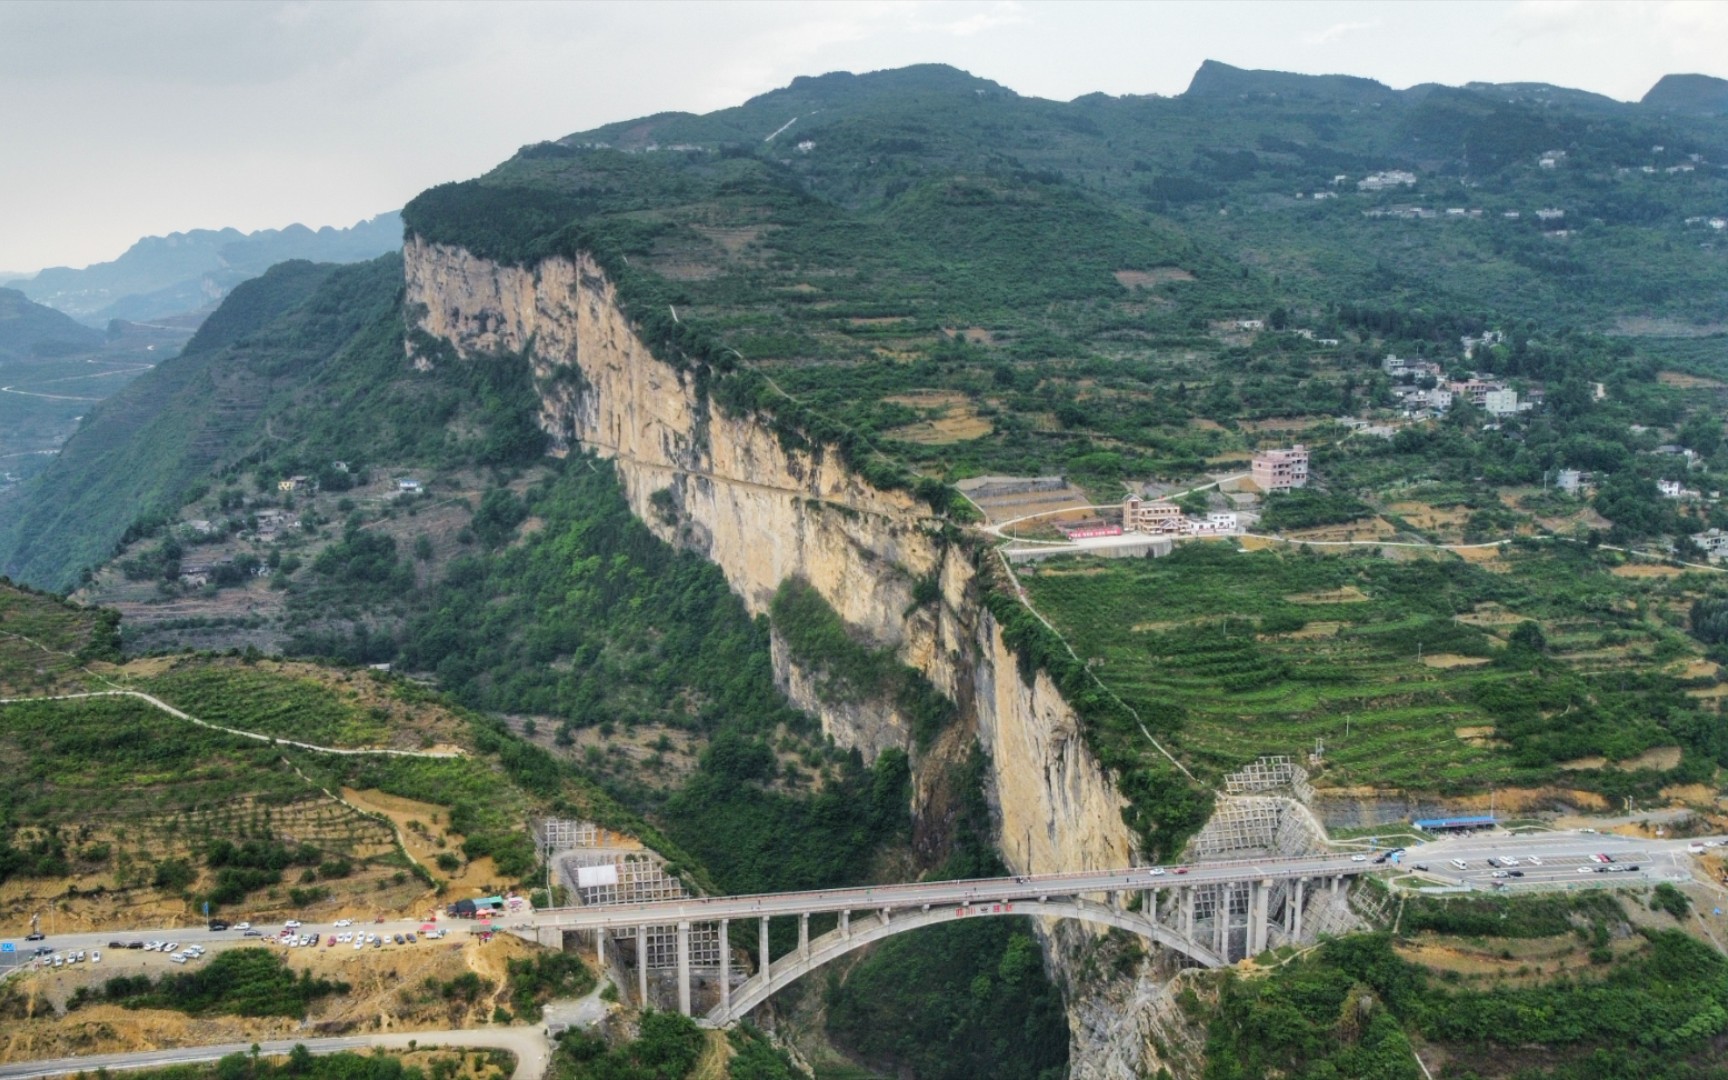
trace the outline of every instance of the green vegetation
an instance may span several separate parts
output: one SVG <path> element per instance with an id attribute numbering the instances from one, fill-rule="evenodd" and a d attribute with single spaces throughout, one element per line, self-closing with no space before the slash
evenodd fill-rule
<path id="1" fill-rule="evenodd" d="M 726 1037 L 733 1055 L 727 1065 L 727 1080 L 806 1080 L 808 1074 L 794 1064 L 789 1055 L 775 1047 L 762 1032 L 746 1021 L 728 1030 Z"/>
<path id="2" fill-rule="evenodd" d="M 1069 1038 L 1060 994 L 1045 975 L 1040 947 L 1025 919 L 993 918 L 961 920 L 890 938 L 874 947 L 843 982 L 831 967 L 824 996 L 830 1037 L 867 1063 L 890 1075 L 913 1075 L 930 1080 L 960 1080 L 987 1075 L 1004 1080 L 1052 1080 L 1066 1074 Z M 960 803 L 953 824 L 953 853 L 933 878 L 991 877 L 1005 873 L 991 843 L 989 809 L 983 798 L 984 756 L 976 748 L 968 761 L 945 779 Z"/>
<path id="3" fill-rule="evenodd" d="M 118 976 L 107 979 L 99 989 L 81 987 L 68 1003 L 69 1008 L 105 1001 L 131 1008 L 173 1009 L 194 1016 L 223 1015 L 302 1018 L 312 1003 L 326 996 L 348 993 L 347 984 L 316 978 L 304 970 L 297 978 L 287 966 L 286 959 L 263 948 L 240 948 L 220 951 L 198 969 L 167 974 L 153 980 L 148 975 Z"/>
<path id="4" fill-rule="evenodd" d="M 13 584 L 9 579 L 0 578 L 0 696 L 47 693 L 75 686 L 81 679 L 79 668 L 90 660 L 118 660 L 120 649 L 119 614 L 115 611 L 88 608 Z"/>
<path id="5" fill-rule="evenodd" d="M 1222 773 L 1266 752 L 1301 755 L 1324 740 L 1327 782 L 1466 792 L 1496 782 L 1538 783 L 1557 777 L 1559 764 L 1595 755 L 1623 763 L 1656 746 L 1683 746 L 1682 767 L 1666 774 L 1606 769 L 1572 771 L 1571 780 L 1611 793 L 1651 792 L 1680 775 L 1705 779 L 1726 759 L 1716 718 L 1688 694 L 1683 660 L 1697 652 L 1669 620 L 1701 591 L 1713 595 L 1722 585 L 1706 577 L 1627 578 L 1611 573 L 1620 560 L 1569 543 L 1508 549 L 1505 569 L 1485 570 L 1451 558 L 1393 561 L 1368 553 L 1337 556 L 1275 551 L 1239 552 L 1221 545 L 1185 545 L 1168 558 L 1049 567 L 1022 575 L 1030 596 L 1098 675 L 1191 763 Z"/>
<path id="6" fill-rule="evenodd" d="M 432 1062 L 430 1073 L 416 1066 L 404 1066 L 399 1055 L 376 1049 L 365 1054 L 346 1052 L 315 1056 L 304 1045 L 296 1045 L 283 1061 L 275 1062 L 255 1054 L 235 1053 L 209 1064 L 189 1064 L 149 1070 L 127 1070 L 142 1080 L 452 1080 L 459 1071 L 458 1057 L 465 1052 L 451 1047 L 451 1056 L 441 1057 Z M 512 1057 L 501 1050 L 483 1051 L 487 1065 L 499 1075 L 508 1075 Z"/>
<path id="7" fill-rule="evenodd" d="M 1260 980 L 1227 977 L 1207 1046 L 1207 1080 L 1230 1080 L 1268 1075 L 1419 1077 L 1409 1034 L 1445 1047 L 1459 1076 L 1506 1075 L 1513 1066 L 1502 1055 L 1528 1047 L 1542 1047 L 1542 1056 L 1516 1075 L 1568 1080 L 1600 1076 L 1640 1076 L 1658 1080 L 1702 1080 L 1722 1076 L 1713 1042 L 1728 1025 L 1728 964 L 1711 948 L 1672 930 L 1647 933 L 1643 947 L 1596 976 L 1482 991 L 1443 989 L 1423 969 L 1400 958 L 1386 935 L 1363 935 L 1326 943 L 1315 955 L 1283 965 Z"/>
<path id="8" fill-rule="evenodd" d="M 892 646 L 873 647 L 855 640 L 837 613 L 813 587 L 798 579 L 788 579 L 777 589 L 771 608 L 772 623 L 803 670 L 820 675 L 822 699 L 835 702 L 890 701 L 898 712 L 910 720 L 916 746 L 924 750 L 954 717 L 954 705 L 938 692 L 921 673 L 899 661 Z"/>
<path id="9" fill-rule="evenodd" d="M 181 665 L 161 675 L 142 680 L 140 688 L 209 723 L 327 746 L 376 746 L 390 734 L 384 724 L 368 710 L 316 681 L 281 671 L 227 664 Z"/>
<path id="10" fill-rule="evenodd" d="M 691 1019 L 675 1013 L 646 1010 L 641 1017 L 639 1036 L 635 1039 L 612 1047 L 601 1039 L 576 1030 L 569 1030 L 560 1036 L 550 1071 L 551 1080 L 682 1080 L 690 1074 L 702 1052 L 705 1036 Z"/>
<path id="11" fill-rule="evenodd" d="M 1419 896 L 1405 897 L 1400 925 L 1405 934 L 1431 933 L 1463 937 L 1534 938 L 1564 935 L 1582 926 L 1622 922 L 1626 914 L 1614 894 L 1597 890 L 1574 894 L 1555 894 L 1512 897 L 1501 896 L 1446 898 Z"/>
<path id="12" fill-rule="evenodd" d="M 263 485 L 294 474 L 329 476 L 331 462 L 440 466 L 506 466 L 538 457 L 546 441 L 534 423 L 536 392 L 526 363 L 439 364 L 423 372 L 403 363 L 401 257 L 392 254 L 371 262 L 340 267 L 288 262 L 237 288 L 179 356 L 166 361 L 90 412 L 53 464 L 37 478 L 24 506 L 0 526 L 0 567 L 18 579 L 62 589 L 113 553 L 116 545 L 155 535 L 199 486 L 252 474 Z M 340 582 L 353 567 L 347 559 L 332 569 Z"/>
<path id="13" fill-rule="evenodd" d="M 520 1021 L 533 1022 L 541 1019 L 543 1003 L 554 998 L 570 998 L 583 996 L 594 988 L 596 976 L 578 956 L 569 953 L 551 952 L 508 961 L 508 989 L 512 1012 Z"/>
<path id="14" fill-rule="evenodd" d="M 1351 522 L 1372 515 L 1372 509 L 1360 500 L 1348 495 L 1338 494 L 1307 488 L 1272 495 L 1267 499 L 1261 521 L 1264 531 L 1278 532 Z"/>

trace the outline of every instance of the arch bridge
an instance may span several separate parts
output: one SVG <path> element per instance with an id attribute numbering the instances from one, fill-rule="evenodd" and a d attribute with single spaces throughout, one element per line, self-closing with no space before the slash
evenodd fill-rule
<path id="1" fill-rule="evenodd" d="M 893 884 L 843 889 L 553 909 L 534 915 L 534 930 L 592 932 L 603 964 L 608 934 L 633 937 L 639 1000 L 649 1001 L 650 935 L 667 934 L 677 945 L 664 967 L 676 972 L 678 1010 L 693 1015 L 692 933 L 697 928 L 717 930 L 718 950 L 700 968 L 718 990 L 718 1000 L 700 1019 L 710 1027 L 734 1023 L 798 978 L 854 950 L 897 934 L 964 918 L 1015 916 L 1070 919 L 1131 932 L 1203 966 L 1217 967 L 1302 937 L 1304 910 L 1318 889 L 1338 894 L 1347 878 L 1366 873 L 1372 866 L 1344 855 L 1208 863 L 1174 868 L 1143 867 L 991 879 Z M 756 922 L 758 945 L 754 972 L 734 987 L 729 933 L 734 922 Z M 798 946 L 777 959 L 769 954 L 769 920 L 789 917 L 798 919 Z M 810 921 L 813 916 L 834 916 L 834 928 L 812 939 Z"/>

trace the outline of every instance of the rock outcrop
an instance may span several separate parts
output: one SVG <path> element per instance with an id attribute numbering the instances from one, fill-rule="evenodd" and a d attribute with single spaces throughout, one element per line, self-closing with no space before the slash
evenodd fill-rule
<path id="1" fill-rule="evenodd" d="M 1132 837 L 1121 816 L 1122 796 L 1084 743 L 1078 718 L 1046 677 L 1027 685 L 994 620 L 979 601 L 974 554 L 946 541 L 939 522 L 910 493 L 876 490 L 844 466 L 836 454 L 787 448 L 758 417 L 731 415 L 704 399 L 692 375 L 656 358 L 636 335 L 603 271 L 587 257 L 548 259 L 532 269 L 505 266 L 411 237 L 405 245 L 407 300 L 414 325 L 453 346 L 459 358 L 480 361 L 502 354 L 527 354 L 542 392 L 541 423 L 562 450 L 581 446 L 613 461 L 633 511 L 665 540 L 698 551 L 717 565 L 753 613 L 766 612 L 781 581 L 798 576 L 815 588 L 854 631 L 896 653 L 953 701 L 989 756 L 1002 859 L 1017 873 L 1122 866 L 1134 857 Z M 912 751 L 907 723 L 883 711 L 820 701 L 815 673 L 801 672 L 783 646 L 774 650 L 781 683 L 794 702 L 818 716 L 834 741 L 872 757 L 893 744 Z M 1133 1076 L 1145 1051 L 1080 1037 L 1079 1018 L 1099 1012 L 1069 983 L 1074 1077 Z M 1086 935 L 1070 927 L 1050 941 L 1059 975 Z M 933 576 L 941 585 L 937 602 L 914 604 L 914 583 Z M 1154 1016 L 1122 1028 L 1141 1033 Z"/>

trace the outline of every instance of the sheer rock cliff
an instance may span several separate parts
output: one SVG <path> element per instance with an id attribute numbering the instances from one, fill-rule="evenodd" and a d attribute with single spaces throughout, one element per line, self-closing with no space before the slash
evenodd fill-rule
<path id="1" fill-rule="evenodd" d="M 719 566 L 752 613 L 765 613 L 780 582 L 798 576 L 813 585 L 856 634 L 878 645 L 889 645 L 959 707 L 961 718 L 988 754 L 1001 857 L 1017 874 L 1126 865 L 1133 857 L 1133 839 L 1121 816 L 1122 798 L 1083 740 L 1077 716 L 1042 674 L 1028 687 L 993 618 L 979 601 L 974 554 L 944 540 L 942 527 L 910 493 L 875 489 L 844 466 L 837 454 L 787 448 L 759 417 L 730 415 L 704 398 L 694 376 L 656 358 L 633 331 L 612 283 L 590 258 L 550 258 L 531 268 L 507 266 L 410 236 L 404 250 L 410 325 L 452 346 L 463 362 L 520 354 L 530 361 L 542 396 L 541 423 L 561 452 L 580 446 L 613 461 L 633 511 L 665 540 L 702 554 Z M 1075 1077 L 1133 1077 L 1146 1057 L 1155 1016 L 1099 1033 L 1094 1019 L 1108 987 L 1079 988 L 1068 970 L 1088 946 L 1089 932 L 1069 926 L 1050 936 L 1052 962 L 1068 984 Z M 859 748 L 869 760 L 892 745 L 914 753 L 916 811 L 928 800 L 938 779 L 922 768 L 906 723 L 889 705 L 834 705 L 819 699 L 817 673 L 801 671 L 780 642 L 774 651 L 777 674 L 791 700 L 818 717 L 838 745 Z M 936 604 L 914 604 L 913 585 L 934 574 L 942 587 Z M 1112 1010 L 1145 995 L 1110 993 Z"/>

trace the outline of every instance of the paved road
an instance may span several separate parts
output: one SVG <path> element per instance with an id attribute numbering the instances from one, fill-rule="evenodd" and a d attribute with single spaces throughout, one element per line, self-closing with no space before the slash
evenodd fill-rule
<path id="1" fill-rule="evenodd" d="M 1549 833 L 1516 836 L 1484 834 L 1446 839 L 1411 847 L 1401 859 L 1404 869 L 1426 866 L 1425 876 L 1447 885 L 1469 885 L 1475 888 L 1570 885 L 1646 885 L 1664 881 L 1684 881 L 1693 877 L 1689 840 L 1653 841 L 1611 834 Z M 1512 867 L 1488 861 L 1508 858 L 1516 861 Z M 1453 864 L 1454 859 L 1464 861 L 1463 869 Z M 1606 856 L 1612 861 L 1602 862 L 1594 856 Z M 1506 876 L 1494 877 L 1496 870 Z"/>
<path id="2" fill-rule="evenodd" d="M 502 917 L 499 926 L 580 930 L 827 912 L 914 908 L 980 902 L 1005 902 L 1114 890 L 1302 877 L 1319 878 L 1394 869 L 1342 853 L 1311 857 L 1214 862 L 1186 867 L 1136 868 L 1024 877 L 882 885 L 841 889 L 556 909 Z M 1399 868 L 1410 872 L 1417 863 L 1429 868 L 1424 874 L 1438 884 L 1485 888 L 1567 884 L 1609 886 L 1689 879 L 1692 872 L 1687 840 L 1650 841 L 1609 834 L 1554 832 L 1515 836 L 1497 833 L 1445 838 L 1408 847 Z M 260 925 L 270 937 L 242 938 L 236 930 L 211 931 L 201 926 L 49 934 L 44 944 L 61 951 L 106 949 L 112 941 L 159 940 L 210 945 L 272 944 L 279 924 Z M 420 928 L 422 919 L 403 919 L 359 924 L 350 929 L 392 935 Z M 1494 878 L 1487 858 L 1504 856 L 1516 858 L 1522 878 Z M 439 925 L 461 935 L 479 928 L 478 923 L 440 918 Z M 301 932 L 328 935 L 336 929 L 329 923 L 307 924 Z M 428 949 L 442 944 L 423 940 L 414 945 L 387 945 L 386 949 Z M 1638 871 L 1593 872 L 1596 866 L 1639 866 Z M 36 948 L 19 937 L 9 938 L 22 953 Z M 1597 863 L 1590 856 L 1609 853 L 1614 863 Z M 1450 862 L 1461 858 L 1467 865 L 1461 870 Z"/>
<path id="3" fill-rule="evenodd" d="M 420 1047 L 449 1046 L 508 1050 L 518 1058 L 513 1080 L 541 1080 L 550 1061 L 551 1045 L 539 1026 L 454 1030 L 351 1037 L 262 1041 L 257 1044 L 264 1055 L 286 1055 L 298 1044 L 319 1055 L 374 1048 L 407 1049 L 411 1041 Z M 116 1054 L 90 1055 L 0 1065 L 0 1080 L 26 1080 L 101 1069 L 116 1070 L 159 1068 L 175 1065 L 214 1061 L 233 1053 L 250 1053 L 252 1043 L 236 1043 Z"/>

